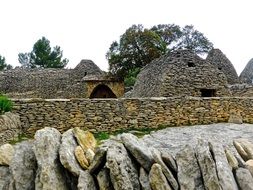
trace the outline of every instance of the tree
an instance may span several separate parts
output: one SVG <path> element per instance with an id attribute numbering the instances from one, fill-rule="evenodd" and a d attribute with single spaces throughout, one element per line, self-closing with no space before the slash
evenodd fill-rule
<path id="1" fill-rule="evenodd" d="M 134 25 L 127 29 L 125 33 L 121 36 L 119 42 L 115 41 L 112 43 L 106 55 L 109 63 L 109 70 L 112 74 L 116 74 L 117 76 L 122 78 L 127 79 L 131 77 L 131 81 L 133 81 L 133 77 L 136 77 L 140 69 L 153 60 L 168 52 L 179 49 L 189 49 L 198 54 L 207 53 L 214 46 L 203 34 L 196 30 L 194 28 L 192 25 L 181 28 L 177 25 L 173 24 L 167 24 L 165 25 L 160 25 L 154 26 L 150 29 L 146 29 L 141 25 Z"/>
<path id="2" fill-rule="evenodd" d="M 2 57 L 0 54 L 0 71 L 4 70 L 8 70 L 13 68 L 10 64 L 6 64 L 5 59 L 5 57 Z"/>
<path id="3" fill-rule="evenodd" d="M 59 46 L 55 46 L 52 51 L 50 44 L 50 41 L 44 37 L 41 38 L 43 39 L 40 39 L 34 44 L 33 49 L 30 53 L 19 53 L 18 55 L 19 59 L 18 59 L 22 66 L 28 68 L 63 68 L 67 65 L 68 61 L 68 59 L 62 59 L 63 55 L 63 51 L 61 50 Z"/>

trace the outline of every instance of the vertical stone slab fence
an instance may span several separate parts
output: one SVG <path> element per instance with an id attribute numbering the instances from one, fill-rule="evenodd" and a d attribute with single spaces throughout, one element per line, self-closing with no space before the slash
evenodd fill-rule
<path id="1" fill-rule="evenodd" d="M 196 97 L 160 97 L 158 98 L 138 98 L 133 99 L 129 98 L 113 99 L 13 99 L 15 105 L 13 112 L 19 115 L 24 133 L 32 135 L 39 129 L 46 127 L 53 127 L 62 132 L 74 127 L 83 127 L 97 131 L 113 131 L 121 129 L 134 128 L 144 128 L 148 127 L 155 128 L 162 126 L 174 126 L 189 125 L 206 124 L 222 122 L 228 122 L 229 118 L 231 114 L 236 114 L 243 118 L 243 122 L 249 123 L 253 123 L 253 98 L 223 97 L 202 98 Z"/>

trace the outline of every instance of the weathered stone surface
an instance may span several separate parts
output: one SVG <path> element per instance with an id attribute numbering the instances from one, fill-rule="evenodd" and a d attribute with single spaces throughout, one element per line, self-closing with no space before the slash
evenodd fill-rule
<path id="1" fill-rule="evenodd" d="M 177 171 L 178 171 L 176 162 L 172 155 L 165 151 L 162 151 L 161 154 L 162 159 L 169 169 L 174 170 L 172 171 L 177 173 Z"/>
<path id="2" fill-rule="evenodd" d="M 244 83 L 252 84 L 253 72 L 252 73 L 253 69 L 253 57 L 247 64 L 241 73 L 239 77 L 240 81 Z"/>
<path id="3" fill-rule="evenodd" d="M 10 163 L 13 157 L 14 151 L 14 149 L 12 145 L 10 144 L 5 144 L 1 146 L 0 147 L 0 165 L 3 165 L 8 166 Z"/>
<path id="4" fill-rule="evenodd" d="M 237 169 L 236 170 L 235 175 L 237 183 L 240 189 L 245 190 L 253 190 L 253 179 L 250 172 L 248 172 L 250 171 L 244 168 L 239 168 Z"/>
<path id="5" fill-rule="evenodd" d="M 73 133 L 73 129 L 69 129 L 69 130 L 62 134 L 61 144 L 60 146 L 59 153 L 61 164 L 69 171 L 75 176 L 79 176 L 79 174 L 82 169 L 76 159 L 75 154 L 75 148 L 77 147 L 77 143 L 74 137 Z"/>
<path id="6" fill-rule="evenodd" d="M 201 96 L 202 94 L 201 89 L 214 89 L 217 96 L 224 96 L 229 94 L 227 87 L 227 79 L 224 73 L 215 66 L 204 60 L 192 52 L 188 50 L 178 50 L 167 54 L 162 56 L 158 59 L 154 60 L 143 68 L 138 75 L 130 97 L 161 97 L 184 96 Z"/>
<path id="7" fill-rule="evenodd" d="M 241 124 L 243 123 L 243 121 L 242 117 L 240 113 L 232 112 L 231 111 L 228 122 L 230 123 Z"/>
<path id="8" fill-rule="evenodd" d="M 85 154 L 85 156 L 89 164 L 90 166 L 90 164 L 94 158 L 95 154 L 94 151 L 89 148 L 89 150 L 88 148 Z"/>
<path id="9" fill-rule="evenodd" d="M 151 188 L 154 190 L 172 190 L 172 189 L 168 183 L 165 176 L 164 175 L 162 171 L 162 169 L 160 165 L 156 163 L 151 167 L 151 169 L 149 175 L 149 179 Z"/>
<path id="10" fill-rule="evenodd" d="M 165 151 L 171 153 L 174 157 L 179 150 L 183 148 L 185 145 L 189 144 L 193 147 L 196 147 L 199 138 L 205 139 L 208 141 L 212 141 L 214 138 L 223 145 L 228 148 L 233 152 L 235 152 L 235 149 L 233 145 L 233 140 L 238 138 L 238 137 L 251 140 L 253 137 L 253 124 L 243 124 L 219 123 L 215 123 L 217 124 L 205 125 L 186 126 L 178 127 L 169 127 L 165 129 L 153 132 L 149 135 L 145 135 L 142 139 L 149 147 L 155 147 L 162 151 L 161 152 Z M 196 104 L 202 104 L 202 102 L 196 101 Z"/>
<path id="11" fill-rule="evenodd" d="M 89 163 L 85 156 L 83 149 L 82 150 L 81 146 L 77 146 L 75 149 L 74 153 L 75 157 L 80 165 L 83 169 L 88 169 L 89 165 Z"/>
<path id="12" fill-rule="evenodd" d="M 50 189 L 59 190 L 63 190 L 67 189 L 65 178 L 63 174 L 64 173 L 62 170 L 63 168 L 60 163 L 58 159 L 58 153 L 60 145 L 61 140 L 61 136 L 60 132 L 53 128 L 49 128 L 47 127 L 45 128 L 37 131 L 35 135 L 34 146 L 34 151 L 36 158 L 38 166 L 37 174 L 35 182 L 35 188 L 38 190 L 45 190 Z"/>
<path id="13" fill-rule="evenodd" d="M 96 190 L 96 188 L 95 183 L 93 178 L 89 172 L 87 171 L 81 171 L 79 176 L 78 183 L 78 190 Z"/>
<path id="14" fill-rule="evenodd" d="M 238 188 L 233 175 L 232 171 L 228 163 L 224 149 L 220 143 L 218 142 L 210 142 L 209 144 L 212 154 L 213 154 L 216 165 L 216 168 L 219 180 L 220 185 L 222 189 L 233 190 L 239 189 Z"/>
<path id="15" fill-rule="evenodd" d="M 7 166 L 0 166 L 0 188 L 1 190 L 5 190 L 5 189 L 9 182 L 10 178 L 10 174 L 9 167 Z"/>
<path id="16" fill-rule="evenodd" d="M 238 142 L 234 140 L 233 142 L 234 146 L 239 154 L 243 159 L 245 161 L 247 161 L 248 160 L 248 156 L 244 149 L 239 142 Z"/>
<path id="17" fill-rule="evenodd" d="M 253 159 L 248 160 L 245 164 L 246 167 L 250 172 L 253 177 Z"/>
<path id="18" fill-rule="evenodd" d="M 140 167 L 139 174 L 139 179 L 141 187 L 142 190 L 151 190 L 149 179 L 148 173 L 146 172 L 144 168 Z"/>
<path id="19" fill-rule="evenodd" d="M 27 190 L 31 190 L 35 188 L 35 181 L 37 165 L 35 156 L 32 147 L 33 149 L 33 141 L 22 141 L 24 142 L 18 143 L 15 147 L 15 152 L 12 160 L 10 164 L 10 167 L 11 177 L 14 189 Z"/>
<path id="20" fill-rule="evenodd" d="M 210 50 L 206 59 L 209 62 L 215 66 L 226 75 L 227 80 L 229 84 L 234 84 L 239 83 L 239 79 L 235 69 L 233 65 L 227 57 L 223 54 L 221 50 L 217 49 L 212 49 L 211 52 Z"/>
<path id="21" fill-rule="evenodd" d="M 242 139 L 238 139 L 234 140 L 234 144 L 237 145 L 236 148 L 238 152 L 246 162 L 247 160 L 252 159 L 253 159 L 253 145 L 249 140 L 241 138 Z M 242 151 L 240 147 L 239 149 L 238 143 L 242 148 L 243 149 Z"/>
<path id="22" fill-rule="evenodd" d="M 225 150 L 226 157 L 231 168 L 235 170 L 236 169 L 239 167 L 239 164 L 237 159 L 230 150 L 226 149 Z"/>
<path id="23" fill-rule="evenodd" d="M 0 145 L 1 145 L 10 141 L 11 140 L 16 139 L 21 132 L 21 124 L 20 117 L 18 114 L 10 113 L 12 112 L 7 112 L 2 115 L 0 115 Z"/>
<path id="24" fill-rule="evenodd" d="M 198 162 L 201 172 L 204 184 L 204 188 L 207 190 L 221 190 L 221 188 L 219 184 L 219 181 L 216 170 L 216 166 L 211 154 L 209 148 L 208 144 L 202 140 L 200 140 L 198 145 L 196 148 L 196 154 Z"/>
<path id="25" fill-rule="evenodd" d="M 140 185 L 138 179 L 138 173 L 130 158 L 129 157 L 127 152 L 123 144 L 116 142 L 115 142 L 109 146 L 107 152 L 107 161 L 106 165 L 108 169 L 109 167 L 110 173 L 110 177 L 112 181 L 113 186 L 115 190 L 138 190 L 140 189 Z"/>
<path id="26" fill-rule="evenodd" d="M 93 173 L 100 169 L 105 165 L 106 161 L 106 155 L 108 147 L 106 146 L 100 146 L 95 149 L 95 155 L 89 167 L 90 174 L 91 173 Z"/>
<path id="27" fill-rule="evenodd" d="M 8 94 L 9 97 L 16 98 L 68 98 L 66 97 L 77 98 L 83 97 L 86 95 L 87 91 L 84 86 L 85 84 L 81 82 L 84 76 L 91 75 L 97 75 L 101 76 L 103 72 L 99 68 L 93 61 L 89 60 L 83 60 L 73 69 L 45 68 L 28 69 L 26 68 L 17 68 L 6 71 L 0 73 L 0 91 L 5 94 Z"/>
<path id="28" fill-rule="evenodd" d="M 188 145 L 186 145 L 182 150 L 177 153 L 176 158 L 177 163 L 178 167 L 178 179 L 180 187 L 181 190 L 188 189 L 186 190 L 197 189 L 201 190 L 204 189 L 204 186 L 203 186 L 201 174 L 196 157 L 195 158 L 195 153 L 192 147 Z"/>
<path id="29" fill-rule="evenodd" d="M 90 149 L 94 151 L 95 148 L 97 143 L 96 140 L 91 132 L 87 131 L 84 131 L 77 127 L 76 126 L 73 130 L 74 136 L 75 136 L 77 140 L 79 145 L 83 148 L 85 154 L 88 148 L 89 149 Z"/>
<path id="30" fill-rule="evenodd" d="M 172 188 L 176 190 L 179 189 L 179 186 L 175 178 L 172 173 L 163 161 L 161 155 L 160 151 L 159 151 L 156 149 L 152 149 L 152 154 L 155 161 L 157 163 L 161 166 L 162 170 L 168 181 Z"/>
<path id="31" fill-rule="evenodd" d="M 97 177 L 98 187 L 99 185 L 99 190 L 112 190 L 113 188 L 111 183 L 109 170 L 107 168 L 103 168 L 98 174 Z"/>
<path id="32" fill-rule="evenodd" d="M 152 165 L 154 162 L 154 160 L 151 152 L 149 148 L 145 145 L 143 141 L 139 139 L 135 136 L 129 133 L 125 133 L 121 135 L 121 138 L 125 146 L 135 158 L 140 165 L 148 171 L 150 170 Z"/>

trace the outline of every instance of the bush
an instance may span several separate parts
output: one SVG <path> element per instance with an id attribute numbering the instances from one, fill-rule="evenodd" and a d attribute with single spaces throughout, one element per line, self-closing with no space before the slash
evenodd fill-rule
<path id="1" fill-rule="evenodd" d="M 11 100 L 6 97 L 7 96 L 0 95 L 0 114 L 2 114 L 6 112 L 11 111 L 12 109 L 13 104 Z"/>

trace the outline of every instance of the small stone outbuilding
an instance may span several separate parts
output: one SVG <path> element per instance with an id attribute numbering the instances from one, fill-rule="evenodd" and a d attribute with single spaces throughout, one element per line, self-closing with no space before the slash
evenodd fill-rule
<path id="1" fill-rule="evenodd" d="M 226 96 L 230 95 L 228 87 L 227 79 L 223 72 L 216 67 L 200 57 L 188 50 L 178 50 L 165 55 L 160 58 L 153 61 L 149 64 L 144 67 L 138 75 L 137 80 L 134 86 L 132 92 L 127 96 L 132 97 L 160 97 L 183 96 L 211 97 L 216 96 Z"/>
<path id="2" fill-rule="evenodd" d="M 208 54 L 206 60 L 215 66 L 225 74 L 227 78 L 228 84 L 237 84 L 239 83 L 239 79 L 235 69 L 233 65 L 227 57 L 223 54 L 221 50 L 217 49 L 212 49 Z"/>

